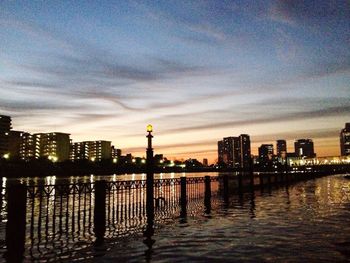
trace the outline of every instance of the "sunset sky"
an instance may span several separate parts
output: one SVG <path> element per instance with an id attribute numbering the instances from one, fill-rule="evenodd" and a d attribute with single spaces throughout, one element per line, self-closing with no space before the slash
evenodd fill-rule
<path id="1" fill-rule="evenodd" d="M 2 0 L 0 4 L 0 114 L 12 116 L 14 129 L 32 132 L 49 132 L 54 131 L 70 133 L 73 141 L 108 139 L 125 153 L 143 156 L 146 145 L 146 124 L 153 123 L 155 152 L 174 158 L 208 158 L 213 163 L 217 157 L 217 141 L 224 137 L 245 133 L 251 136 L 253 154 L 261 143 L 275 143 L 275 139 L 287 139 L 288 149 L 293 152 L 293 140 L 299 138 L 313 138 L 318 156 L 339 155 L 339 132 L 350 119 L 350 1 L 342 1 L 203 1 L 39 1 Z"/>

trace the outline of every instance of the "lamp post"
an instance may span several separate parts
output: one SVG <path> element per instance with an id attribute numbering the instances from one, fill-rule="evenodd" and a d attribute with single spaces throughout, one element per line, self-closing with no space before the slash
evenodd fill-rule
<path id="1" fill-rule="evenodd" d="M 152 247 L 155 241 L 152 237 L 154 233 L 154 186 L 153 156 L 152 139 L 153 138 L 152 133 L 153 129 L 152 125 L 148 125 L 147 128 L 148 135 L 146 136 L 148 139 L 148 146 L 146 150 L 146 165 L 147 169 L 146 186 L 146 207 L 147 223 L 146 228 L 144 234 L 145 239 L 143 242 L 148 248 L 146 252 L 146 260 L 149 261 L 151 257 L 152 253 Z"/>
<path id="2" fill-rule="evenodd" d="M 154 196 L 154 190 L 153 188 L 154 184 L 153 157 L 153 153 L 152 142 L 153 134 L 152 136 L 153 128 L 151 124 L 147 125 L 147 131 L 148 133 L 146 137 L 148 138 L 148 146 L 146 150 L 146 165 L 147 169 L 146 186 L 147 197 L 146 204 L 146 208 L 149 216 L 153 221 L 154 207 L 154 200 L 153 202 Z"/>

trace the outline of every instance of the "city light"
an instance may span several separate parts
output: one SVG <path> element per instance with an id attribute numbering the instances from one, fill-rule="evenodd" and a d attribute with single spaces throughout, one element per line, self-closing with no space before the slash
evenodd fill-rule
<path id="1" fill-rule="evenodd" d="M 115 157 L 113 160 L 113 163 L 117 163 L 117 159 Z"/>
<path id="2" fill-rule="evenodd" d="M 58 160 L 59 159 L 55 156 L 53 156 L 49 155 L 48 157 L 48 161 L 49 160 L 53 162 L 57 162 Z"/>
<path id="3" fill-rule="evenodd" d="M 9 159 L 10 155 L 11 154 L 7 153 L 3 155 L 4 160 L 5 159 Z"/>
<path id="4" fill-rule="evenodd" d="M 153 128 L 151 124 L 150 124 L 148 125 L 147 126 L 147 132 L 152 132 L 153 130 Z"/>

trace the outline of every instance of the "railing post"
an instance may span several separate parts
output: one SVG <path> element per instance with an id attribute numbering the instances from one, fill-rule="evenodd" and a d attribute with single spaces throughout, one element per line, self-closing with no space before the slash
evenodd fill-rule
<path id="1" fill-rule="evenodd" d="M 224 202 L 227 203 L 229 202 L 229 190 L 228 179 L 228 175 L 224 175 L 223 178 L 223 188 Z"/>
<path id="2" fill-rule="evenodd" d="M 264 185 L 263 175 L 260 171 L 259 176 L 259 183 L 261 188 L 263 189 Z"/>
<path id="3" fill-rule="evenodd" d="M 268 175 L 268 186 L 271 187 L 271 174 L 269 171 L 267 175 Z"/>
<path id="4" fill-rule="evenodd" d="M 187 214 L 187 198 L 186 181 L 186 177 L 181 177 L 180 180 L 180 185 L 181 189 L 180 196 L 180 201 L 181 209 L 180 216 L 181 218 L 185 218 Z"/>
<path id="5" fill-rule="evenodd" d="M 13 185 L 8 188 L 8 220 L 6 226 L 6 243 L 7 251 L 5 255 L 7 262 L 22 262 L 24 254 L 25 248 L 25 241 L 26 219 L 27 191 L 26 186 L 21 184 L 16 184 L 18 185 Z"/>
<path id="6" fill-rule="evenodd" d="M 205 199 L 204 197 L 205 213 L 208 214 L 209 214 L 211 210 L 211 183 L 210 176 L 205 176 Z"/>
<path id="7" fill-rule="evenodd" d="M 94 211 L 94 231 L 96 239 L 95 241 L 95 245 L 101 245 L 104 241 L 104 237 L 106 229 L 106 195 L 107 185 L 106 181 L 102 180 L 100 181 L 96 181 L 95 184 L 95 190 Z"/>
<path id="8" fill-rule="evenodd" d="M 242 190 L 242 186 L 243 188 L 242 179 L 242 174 L 240 171 L 238 174 L 238 189 L 241 194 Z"/>
<path id="9" fill-rule="evenodd" d="M 250 157 L 249 164 L 249 171 L 248 169 L 249 177 L 249 186 L 251 191 L 254 191 L 254 163 L 253 158 Z"/>

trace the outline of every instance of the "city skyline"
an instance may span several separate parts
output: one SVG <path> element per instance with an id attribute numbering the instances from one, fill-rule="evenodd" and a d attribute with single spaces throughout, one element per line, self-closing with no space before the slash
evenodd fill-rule
<path id="1" fill-rule="evenodd" d="M 287 141 L 288 151 L 292 151 L 294 140 L 298 138 L 312 138 L 318 156 L 340 155 L 339 134 L 350 113 L 350 48 L 349 4 L 345 1 L 337 1 L 332 4 L 325 1 L 295 1 L 239 2 L 196 1 L 189 3 L 182 1 L 174 3 L 144 1 L 88 3 L 84 1 L 67 2 L 17 1 L 1 1 L 0 6 L 0 37 L 2 41 L 0 56 L 0 113 L 12 116 L 14 129 L 31 132 L 69 132 L 75 141 L 103 139 L 138 156 L 145 153 L 145 126 L 151 122 L 155 128 L 154 149 L 171 158 L 208 158 L 211 163 L 217 158 L 217 141 L 221 138 L 243 133 L 251 136 L 253 155 L 261 144 L 283 139 Z"/>
<path id="2" fill-rule="evenodd" d="M 109 159 L 116 161 L 115 155 L 121 155 L 121 149 L 115 148 L 111 141 L 107 141 L 101 138 L 93 141 L 76 141 L 70 138 L 70 133 L 55 132 L 30 134 L 26 131 L 20 131 L 13 129 L 11 116 L 0 115 L 1 136 L 0 145 L 0 155 L 7 159 L 12 155 L 23 160 L 29 160 L 33 158 L 47 157 L 51 160 L 57 161 L 86 159 L 91 161 Z M 313 139 L 307 138 L 300 138 L 294 139 L 293 147 L 288 145 L 286 139 L 278 139 L 272 144 L 262 144 L 257 148 L 252 150 L 250 137 L 247 133 L 242 135 L 225 137 L 216 144 L 217 159 L 210 163 L 220 165 L 225 163 L 228 167 L 245 169 L 250 166 L 251 156 L 260 159 L 276 157 L 284 159 L 287 158 L 300 158 L 331 157 L 330 155 L 324 156 L 316 154 Z M 339 156 L 348 156 L 349 146 L 349 128 L 350 123 L 345 123 L 345 128 L 340 130 L 339 137 L 339 147 L 342 154 Z M 183 161 L 186 159 L 167 156 L 170 160 L 178 160 Z M 153 125 L 147 125 L 146 130 L 153 129 Z M 136 157 L 134 152 L 128 152 L 128 155 Z M 197 159 L 196 157 L 190 156 L 186 160 Z M 208 158 L 203 158 L 203 162 L 208 163 Z M 145 152 L 142 152 L 140 156 L 144 157 Z M 56 155 L 65 156 L 63 159 Z M 163 153 L 157 152 L 162 157 Z M 57 148 L 60 143 L 60 150 Z M 39 143 L 42 139 L 44 141 Z"/>

